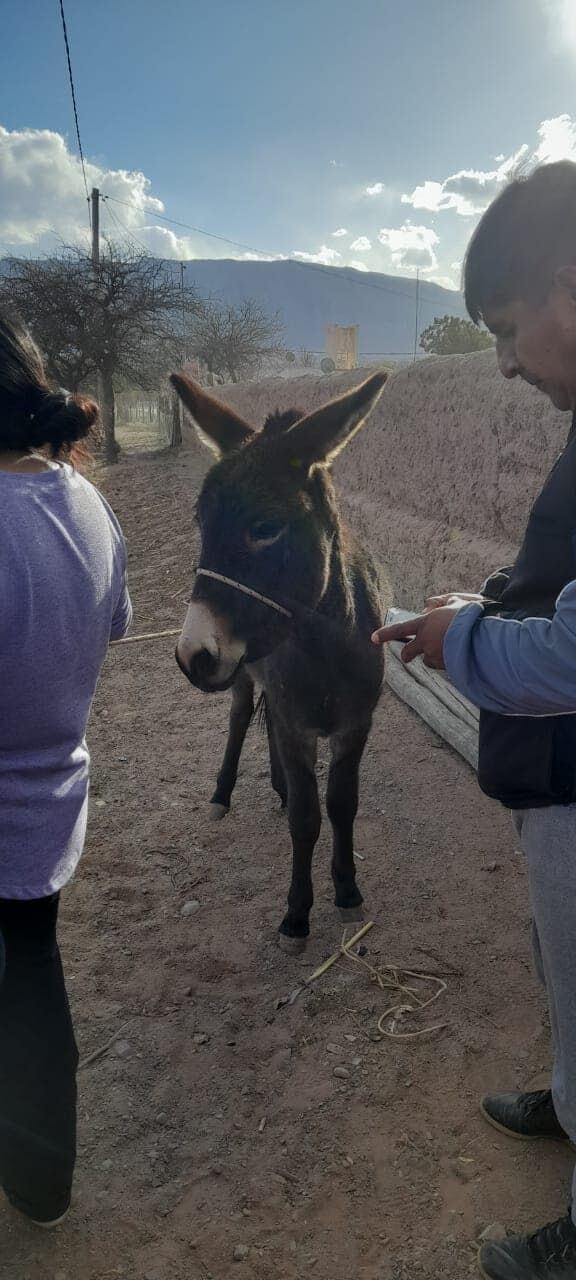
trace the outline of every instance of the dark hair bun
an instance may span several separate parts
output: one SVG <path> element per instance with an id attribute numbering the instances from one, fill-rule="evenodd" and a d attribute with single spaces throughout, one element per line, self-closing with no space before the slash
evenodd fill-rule
<path id="1" fill-rule="evenodd" d="M 91 400 L 71 394 L 62 389 L 53 391 L 38 389 L 33 403 L 29 401 L 26 436 L 29 447 L 36 448 L 48 446 L 55 457 L 61 452 L 68 452 L 76 442 L 87 437 L 98 417 L 98 406 Z"/>

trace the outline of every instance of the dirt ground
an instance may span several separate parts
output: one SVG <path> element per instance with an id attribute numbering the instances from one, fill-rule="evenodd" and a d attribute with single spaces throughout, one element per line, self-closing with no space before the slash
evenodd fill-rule
<path id="1" fill-rule="evenodd" d="M 519 1229 L 564 1211 L 571 1158 L 559 1148 L 514 1146 L 483 1125 L 476 1099 L 485 1087 L 538 1084 L 546 1078 L 549 1044 L 542 1000 L 531 973 L 526 882 L 505 814 L 481 799 L 471 772 L 389 693 L 383 697 L 365 761 L 357 841 L 368 918 L 377 922 L 366 940 L 369 962 L 427 969 L 445 975 L 449 990 L 429 1014 L 449 1024 L 433 1038 L 398 1042 L 374 1034 L 387 1000 L 359 967 L 343 959 L 292 1005 L 277 1006 L 342 940 L 329 883 L 328 831 L 325 826 L 315 862 L 316 903 L 310 947 L 302 960 L 287 958 L 274 944 L 288 883 L 289 833 L 267 780 L 265 743 L 254 725 L 247 743 L 233 813 L 220 825 L 207 822 L 207 805 L 225 738 L 228 698 L 198 695 L 182 680 L 169 640 L 111 651 L 92 716 L 93 783 L 89 840 L 79 875 L 63 898 L 61 940 L 82 1057 L 117 1039 L 80 1074 L 80 1146 L 74 1214 L 49 1237 L 0 1208 L 0 1274 L 4 1280 L 171 1280 L 410 1280 L 416 1276 L 457 1280 L 475 1270 L 475 1239 L 491 1223 Z M 128 534 L 136 632 L 179 625 L 194 559 L 193 501 L 203 465 L 191 453 L 127 457 L 101 481 Z"/>

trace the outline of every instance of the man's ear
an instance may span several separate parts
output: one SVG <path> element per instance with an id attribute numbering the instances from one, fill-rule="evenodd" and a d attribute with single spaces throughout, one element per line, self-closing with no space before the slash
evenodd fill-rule
<path id="1" fill-rule="evenodd" d="M 171 373 L 170 381 L 189 414 L 201 441 L 215 453 L 218 458 L 238 450 L 255 434 L 252 428 L 238 415 L 228 407 L 209 395 L 196 383 L 184 374 Z"/>

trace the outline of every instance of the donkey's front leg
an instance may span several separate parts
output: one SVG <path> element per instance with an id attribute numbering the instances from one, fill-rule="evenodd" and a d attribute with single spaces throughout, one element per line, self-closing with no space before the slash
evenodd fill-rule
<path id="1" fill-rule="evenodd" d="M 277 732 L 277 741 L 288 788 L 288 816 L 293 849 L 292 878 L 288 898 L 288 910 L 280 927 L 280 944 L 284 950 L 296 955 L 304 949 L 309 932 L 309 915 L 313 904 L 312 861 L 321 826 L 321 815 L 315 771 L 318 738 L 314 735 L 291 737 L 280 727 Z"/>
<path id="2" fill-rule="evenodd" d="M 285 776 L 276 738 L 276 733 L 270 712 L 267 709 L 266 718 L 266 724 L 269 748 L 270 770 L 270 777 L 272 788 L 280 798 L 282 810 L 287 807 L 287 786 Z"/>
<path id="3" fill-rule="evenodd" d="M 224 817 L 229 811 L 232 793 L 236 782 L 240 757 L 247 731 L 253 715 L 254 705 L 254 683 L 246 671 L 241 671 L 232 688 L 232 705 L 230 715 L 228 739 L 222 765 L 218 775 L 216 789 L 211 801 L 211 816 L 215 821 Z"/>
<path id="4" fill-rule="evenodd" d="M 358 807 L 359 769 L 370 727 L 367 725 L 332 738 L 332 762 L 329 774 L 327 794 L 327 810 L 333 829 L 333 849 L 332 874 L 335 887 L 335 901 L 342 919 L 349 921 L 362 919 L 362 896 L 356 882 L 356 869 L 354 859 L 353 829 Z"/>

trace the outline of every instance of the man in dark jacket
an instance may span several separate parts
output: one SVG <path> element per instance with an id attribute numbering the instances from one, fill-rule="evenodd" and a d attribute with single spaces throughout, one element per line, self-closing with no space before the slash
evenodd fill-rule
<path id="1" fill-rule="evenodd" d="M 375 643 L 406 638 L 405 661 L 421 654 L 428 665 L 446 669 L 455 685 L 481 708 L 479 782 L 485 793 L 511 808 L 528 867 L 537 969 L 547 989 L 554 1048 L 552 1089 L 535 1093 L 501 1093 L 482 1099 L 483 1116 L 504 1134 L 521 1139 L 548 1138 L 576 1143 L 576 443 L 575 418 L 567 443 L 532 510 L 523 544 L 514 567 L 494 574 L 478 596 L 436 598 L 427 612 L 407 626 L 385 628 L 374 636 Z M 508 378 L 520 376 L 546 394 L 558 409 L 576 412 L 576 164 L 563 162 L 536 169 L 529 178 L 514 180 L 487 210 L 470 243 L 465 266 L 465 292 L 469 315 L 477 323 L 481 318 L 495 335 L 500 372 Z M 479 1261 L 488 1280 L 576 1280 L 576 1174 L 571 1209 L 565 1217 L 529 1236 L 514 1236 L 483 1247 Z"/>

